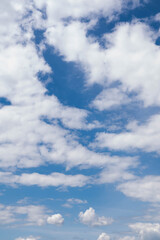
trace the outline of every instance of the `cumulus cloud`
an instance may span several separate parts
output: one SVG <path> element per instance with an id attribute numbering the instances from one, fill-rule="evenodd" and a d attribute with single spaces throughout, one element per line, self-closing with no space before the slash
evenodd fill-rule
<path id="1" fill-rule="evenodd" d="M 101 233 L 98 238 L 97 240 L 110 240 L 110 236 L 105 233 Z"/>
<path id="2" fill-rule="evenodd" d="M 79 214 L 79 218 L 80 222 L 86 225 L 93 226 L 103 226 L 111 224 L 113 221 L 113 219 L 111 218 L 107 218 L 103 216 L 101 217 L 97 216 L 94 209 L 92 208 L 87 209 L 85 212 L 80 212 Z"/>
<path id="3" fill-rule="evenodd" d="M 156 223 L 137 223 L 129 225 L 132 230 L 138 233 L 139 237 L 140 240 L 159 240 L 160 238 L 160 224 Z"/>
<path id="4" fill-rule="evenodd" d="M 49 224 L 62 225 L 64 221 L 64 219 L 61 214 L 55 214 L 53 215 L 48 217 L 47 219 L 47 223 Z"/>

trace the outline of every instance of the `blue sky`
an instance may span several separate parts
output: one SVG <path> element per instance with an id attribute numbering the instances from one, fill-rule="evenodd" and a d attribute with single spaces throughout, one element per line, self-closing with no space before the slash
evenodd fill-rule
<path id="1" fill-rule="evenodd" d="M 158 0 L 58 0 L 2 0 L 0 4 L 0 82 L 0 186 L 0 239 L 5 240 L 146 240 L 160 240 L 160 170 L 160 149 L 159 145 L 160 139 L 160 64 L 160 4 Z"/>

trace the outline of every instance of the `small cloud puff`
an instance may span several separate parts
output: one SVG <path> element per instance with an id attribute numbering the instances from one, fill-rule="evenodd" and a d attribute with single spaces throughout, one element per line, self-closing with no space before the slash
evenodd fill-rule
<path id="1" fill-rule="evenodd" d="M 101 217 L 97 216 L 94 209 L 92 208 L 87 209 L 84 213 L 82 212 L 79 213 L 79 218 L 80 222 L 86 225 L 95 226 L 104 226 L 112 223 L 113 221 L 113 219 L 111 218 L 107 218 L 103 216 Z"/>
<path id="2" fill-rule="evenodd" d="M 105 233 L 101 233 L 97 240 L 110 240 L 110 236 Z"/>
<path id="3" fill-rule="evenodd" d="M 62 225 L 64 221 L 64 219 L 61 214 L 55 214 L 47 218 L 47 223 L 49 224 Z"/>

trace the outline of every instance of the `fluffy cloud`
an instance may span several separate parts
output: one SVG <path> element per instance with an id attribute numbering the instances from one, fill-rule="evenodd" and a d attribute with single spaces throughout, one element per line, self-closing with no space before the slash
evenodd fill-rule
<path id="1" fill-rule="evenodd" d="M 135 168 L 137 167 L 139 163 L 137 158 L 136 157 L 134 158 L 125 158 L 124 161 L 116 161 L 109 164 L 108 165 L 107 167 L 103 169 L 99 175 L 98 182 L 101 183 L 111 183 L 119 181 L 130 180 L 134 179 L 137 177 L 132 173 L 131 169 Z"/>
<path id="2" fill-rule="evenodd" d="M 138 233 L 138 234 L 140 238 L 140 240 L 159 240 L 160 238 L 160 224 L 156 223 L 152 224 L 153 223 L 135 223 L 130 225 L 131 229 Z"/>
<path id="3" fill-rule="evenodd" d="M 55 214 L 53 215 L 48 217 L 47 219 L 47 223 L 49 224 L 62 225 L 64 221 L 64 219 L 61 214 Z"/>
<path id="4" fill-rule="evenodd" d="M 98 40 L 92 37 L 88 37 L 87 32 L 97 22 L 93 21 L 87 23 L 83 23 L 78 20 L 79 17 L 84 17 L 85 15 L 83 6 L 84 2 L 82 1 L 76 3 L 70 2 L 66 2 L 67 6 L 70 11 L 61 12 L 62 16 L 54 14 L 63 2 L 62 0 L 58 4 L 42 1 L 37 3 L 39 7 L 46 5 L 48 19 L 47 19 L 45 36 L 48 43 L 54 47 L 60 54 L 64 56 L 65 61 L 74 61 L 80 63 L 87 75 L 87 83 L 89 84 L 96 83 L 104 85 L 106 87 L 110 84 L 117 81 L 121 84 L 115 89 L 104 90 L 93 102 L 92 105 L 101 110 L 107 109 L 115 105 L 125 104 L 129 102 L 128 94 L 135 93 L 135 100 L 143 101 L 144 106 L 160 105 L 159 93 L 159 68 L 157 62 L 159 61 L 160 55 L 159 47 L 155 43 L 158 34 L 151 29 L 146 24 L 137 22 L 121 24 L 114 29 L 113 33 L 105 35 L 106 43 L 106 48 L 102 49 L 99 44 Z M 109 1 L 102 4 L 96 1 L 88 4 L 88 8 L 85 8 L 88 15 L 91 11 L 89 5 L 93 8 L 96 15 L 100 8 L 103 13 L 107 8 L 113 4 L 117 9 L 117 4 L 115 5 L 113 0 L 111 5 Z M 68 17 L 73 17 L 74 20 L 67 22 L 61 21 Z M 123 6 L 123 1 L 118 1 L 121 6 Z M 50 23 L 56 21 L 58 21 L 55 25 Z M 108 94 L 110 90 L 115 94 Z M 154 79 L 154 86 L 152 83 L 151 79 Z M 152 71 L 150 71 L 150 66 L 153 66 Z M 65 40 L 65 44 L 63 44 L 64 38 Z M 97 7 L 94 6 L 98 3 Z"/>
<path id="5" fill-rule="evenodd" d="M 160 104 L 159 91 L 159 77 L 160 71 L 157 63 L 159 62 L 160 56 L 160 52 L 159 47 L 155 43 L 157 37 L 158 37 L 157 33 L 150 29 L 148 25 L 137 22 L 131 24 L 127 23 L 119 25 L 116 30 L 112 33 L 106 36 L 107 41 L 109 42 L 106 56 L 106 60 L 108 64 L 109 71 L 108 72 L 109 82 L 119 81 L 125 91 L 133 92 L 137 93 L 137 99 L 143 102 L 145 106 L 158 105 Z M 153 68 L 149 67 L 153 65 Z"/>
<path id="6" fill-rule="evenodd" d="M 159 153 L 160 151 L 159 147 L 160 135 L 160 128 L 159 126 L 160 116 L 158 113 L 157 115 L 153 115 L 146 123 L 142 124 L 141 125 L 136 122 L 130 122 L 126 127 L 126 131 L 122 132 L 118 134 L 111 133 L 103 133 L 97 134 L 96 140 L 96 144 L 100 147 L 107 147 L 111 149 L 118 150 L 128 150 L 139 149 L 144 151 L 149 152 L 155 151 Z"/>
<path id="7" fill-rule="evenodd" d="M 38 15 L 33 5 L 28 3 L 30 1 L 21 1 L 17 0 L 13 3 L 6 1 L 2 1 L 2 5 L 3 13 L 0 20 L 4 20 L 7 24 L 11 23 L 12 32 L 8 37 L 10 27 L 3 24 L 1 25 L 5 27 L 3 36 L 8 36 L 7 40 L 2 41 L 0 47 L 0 60 L 2 63 L 0 69 L 0 79 L 1 83 L 0 96 L 11 103 L 7 106 L 2 103 L 0 109 L 0 128 L 1 132 L 0 143 L 0 152 L 1 158 L 0 163 L 0 167 L 16 167 L 20 168 L 27 167 L 34 167 L 43 165 L 45 161 L 56 163 L 70 162 L 69 164 L 71 168 L 72 163 L 79 165 L 82 160 L 85 164 L 88 161 L 98 162 L 96 157 L 101 158 L 101 156 L 90 151 L 75 140 L 75 136 L 69 131 L 67 131 L 63 128 L 80 129 L 84 129 L 88 130 L 100 126 L 95 122 L 88 123 L 87 120 L 89 113 L 88 111 L 72 107 L 65 106 L 54 96 L 49 96 L 46 94 L 47 90 L 39 80 L 39 73 L 44 74 L 50 74 L 51 70 L 44 60 L 42 54 L 35 45 L 33 41 L 33 20 L 38 21 L 37 15 L 32 16 L 31 12 Z M 59 126 L 58 121 L 60 120 L 64 128 Z M 25 15 L 31 13 L 26 19 Z M 12 22 L 16 26 L 12 27 Z M 25 33 L 29 33 L 26 38 Z"/>
<path id="8" fill-rule="evenodd" d="M 41 226 L 41 225 L 45 224 L 47 216 L 45 207 L 41 206 L 30 205 L 22 206 L 10 206 L 0 205 L 0 224 L 9 224 L 21 221 L 22 222 L 25 224 L 30 225 L 37 225 Z"/>
<path id="9" fill-rule="evenodd" d="M 52 186 L 59 187 L 57 186 L 72 187 L 81 187 L 89 183 L 91 178 L 80 174 L 78 175 L 67 175 L 60 173 L 58 173 L 56 172 L 49 175 L 40 174 L 38 173 L 34 173 L 26 174 L 24 173 L 20 175 L 15 175 L 10 172 L 0 172 L 0 174 L 1 178 L 0 183 L 12 185 L 22 184 L 20 185 L 30 186 L 35 185 L 43 187 Z"/>
<path id="10" fill-rule="evenodd" d="M 46 96 L 46 89 L 39 80 L 38 73 L 47 74 L 51 72 L 50 67 L 45 63 L 42 53 L 35 46 L 32 40 L 33 36 L 33 23 L 39 20 L 38 16 L 39 11 L 30 11 L 36 14 L 30 17 L 35 21 L 28 21 L 24 16 L 29 10 L 33 10 L 34 6 L 17 0 L 14 5 L 8 1 L 8 5 L 3 1 L 5 11 L 11 11 L 11 14 L 7 13 L 8 22 L 13 22 L 17 27 L 13 28 L 14 42 L 11 37 L 6 48 L 4 45 L 5 40 L 1 43 L 0 54 L 1 67 L 0 71 L 1 85 L 0 96 L 7 99 L 12 104 L 7 106 L 2 104 L 0 111 L 0 128 L 1 132 L 0 141 L 0 153 L 1 157 L 0 164 L 2 168 L 12 167 L 25 168 L 36 167 L 46 163 L 55 164 L 65 164 L 68 168 L 81 165 L 86 166 L 105 166 L 110 162 L 115 161 L 115 158 L 104 154 L 99 154 L 89 150 L 78 142 L 75 135 L 70 131 L 60 127 L 57 120 L 60 120 L 63 126 L 72 129 L 91 129 L 97 127 L 96 122 L 88 123 L 86 119 L 90 115 L 88 111 L 62 105 L 55 96 Z M 46 35 L 48 41 L 51 40 L 53 45 L 58 48 L 69 61 L 80 61 L 96 71 L 90 71 L 91 78 L 101 75 L 97 69 L 99 63 L 99 68 L 103 71 L 104 67 L 101 63 L 105 54 L 100 48 L 99 44 L 92 39 L 87 38 L 87 29 L 93 26 L 92 23 L 84 24 L 78 21 L 73 21 L 66 25 L 61 20 L 55 27 L 52 24 L 52 28 L 47 28 Z M 55 10 L 58 3 L 47 1 L 47 8 L 48 20 Z M 81 9 L 77 16 L 86 16 L 82 12 L 87 7 L 77 8 L 77 4 L 85 5 L 83 1 L 80 3 L 68 2 L 68 6 L 72 5 L 74 9 Z M 94 3 L 89 3 L 89 9 L 91 9 L 98 4 L 102 10 L 105 2 L 101 3 L 95 1 Z M 106 10 L 111 6 L 118 7 L 118 5 L 114 5 L 112 0 L 105 3 Z M 22 33 L 22 28 L 27 28 L 28 38 Z M 74 38 L 75 46 L 73 49 L 73 44 L 69 45 L 71 41 L 70 37 Z M 44 2 L 37 1 L 38 7 L 42 6 Z M 75 11 L 66 12 L 62 14 L 69 14 Z M 66 45 L 62 44 L 65 38 Z M 35 174 L 28 176 L 34 178 Z M 70 15 L 65 15 L 59 18 L 66 17 Z M 19 18 L 24 21 L 19 22 Z M 85 51 L 87 55 L 82 55 Z M 2 35 L 7 35 L 8 29 L 7 32 Z M 64 45 L 66 49 L 62 49 Z M 69 50 L 72 46 L 72 51 Z M 60 4 L 64 3 L 62 0 Z M 120 160 L 122 158 L 116 157 Z"/>
<path id="11" fill-rule="evenodd" d="M 58 214 L 50 215 L 51 211 L 46 208 L 46 207 L 39 205 L 20 205 L 22 206 L 16 205 L 5 205 L 1 204 L 0 207 L 0 225 L 6 225 L 16 223 L 20 223 L 26 225 L 35 225 L 40 226 L 44 225 L 48 223 L 49 224 L 61 225 L 64 221 L 64 220 L 61 214 Z"/>
<path id="12" fill-rule="evenodd" d="M 91 105 L 92 106 L 96 108 L 101 111 L 103 110 L 110 109 L 113 107 L 115 107 L 119 106 L 123 104 L 126 104 L 130 102 L 129 98 L 126 93 L 125 93 L 118 88 L 109 88 L 104 90 L 103 90 L 94 100 Z"/>
<path id="13" fill-rule="evenodd" d="M 11 207 L 6 207 L 2 204 L 0 204 L 0 224 L 10 224 L 16 221 L 15 215 L 14 214 L 11 209 Z"/>
<path id="14" fill-rule="evenodd" d="M 110 240 L 110 236 L 105 233 L 101 233 L 97 240 Z"/>
<path id="15" fill-rule="evenodd" d="M 6 49 L 5 47 L 2 51 L 0 58 L 3 64 L 1 66 L 1 85 L 0 96 L 8 99 L 12 105 L 6 106 L 2 106 L 0 110 L 0 128 L 1 132 L 0 143 L 0 153 L 1 157 L 0 166 L 3 167 L 15 166 L 20 167 L 35 167 L 45 163 L 44 161 L 55 163 L 65 163 L 69 166 L 85 164 L 93 165 L 107 161 L 107 156 L 89 151 L 88 149 L 80 144 L 75 140 L 75 136 L 69 131 L 65 130 L 59 126 L 56 121 L 59 118 L 65 127 L 76 129 L 91 129 L 97 126 L 93 123 L 87 124 L 86 119 L 88 115 L 87 111 L 62 105 L 55 96 L 45 96 L 46 90 L 37 77 L 38 71 L 47 72 L 51 71 L 49 67 L 37 53 L 34 45 L 30 43 L 25 46 L 19 45 L 14 45 Z M 49 121 L 51 124 L 46 124 L 45 119 Z M 18 67 L 21 62 L 21 68 Z"/>
<path id="16" fill-rule="evenodd" d="M 127 3 L 132 3 L 132 6 L 136 6 L 139 4 L 139 0 L 126 0 L 128 1 L 120 0 L 106 0 L 108 1 L 98 0 L 100 1 L 94 0 L 93 1 L 89 0 L 86 4 L 85 0 L 76 1 L 76 2 L 73 0 L 69 1 L 71 0 L 64 1 L 66 0 L 55 1 L 35 0 L 35 2 L 36 6 L 42 9 L 46 6 L 46 10 L 48 18 L 49 23 L 59 21 L 66 18 L 70 17 L 80 19 L 78 18 L 83 18 L 85 17 L 90 18 L 94 17 L 100 13 L 104 16 L 108 17 L 116 12 L 120 12 L 121 10 L 127 6 Z"/>
<path id="17" fill-rule="evenodd" d="M 88 209 L 84 212 L 85 213 L 81 212 L 79 214 L 79 219 L 81 223 L 92 226 L 103 226 L 111 224 L 113 221 L 113 219 L 111 218 L 107 218 L 103 216 L 101 217 L 97 216 L 94 209 L 92 208 L 90 208 Z"/>
<path id="18" fill-rule="evenodd" d="M 146 107 L 155 105 L 159 106 L 160 104 L 159 90 L 160 82 L 159 76 L 160 72 L 158 64 L 160 57 L 160 51 L 159 46 L 155 45 L 156 40 L 159 36 L 157 32 L 153 31 L 147 24 L 141 23 L 136 21 L 136 22 L 121 24 L 117 26 L 111 34 L 105 34 L 106 44 L 106 48 L 103 52 L 97 49 L 95 55 L 99 60 L 99 64 L 96 68 L 102 78 L 96 79 L 92 78 L 93 82 L 101 84 L 108 87 L 108 85 L 114 82 L 119 83 L 115 89 L 110 88 L 101 92 L 95 99 L 92 103 L 92 107 L 93 106 L 100 110 L 104 110 L 114 106 L 117 106 L 128 103 L 132 100 L 141 102 Z M 99 66 L 104 66 L 101 68 L 105 69 L 105 73 Z M 104 57 L 100 58 L 101 53 Z M 92 69 L 90 66 L 90 72 Z"/>
<path id="19" fill-rule="evenodd" d="M 123 183 L 118 186 L 118 190 L 122 191 L 125 195 L 131 197 L 136 198 L 142 201 L 155 202 L 160 202 L 160 176 L 146 176 L 143 178 L 139 178 L 135 180 L 126 182 Z"/>

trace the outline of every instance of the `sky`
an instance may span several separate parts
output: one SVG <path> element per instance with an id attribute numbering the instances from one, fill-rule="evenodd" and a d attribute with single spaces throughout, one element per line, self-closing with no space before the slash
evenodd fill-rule
<path id="1" fill-rule="evenodd" d="M 160 93 L 160 0 L 154 0 L 15 0 L 0 0 L 0 162 L 0 240 L 160 240 Z"/>

